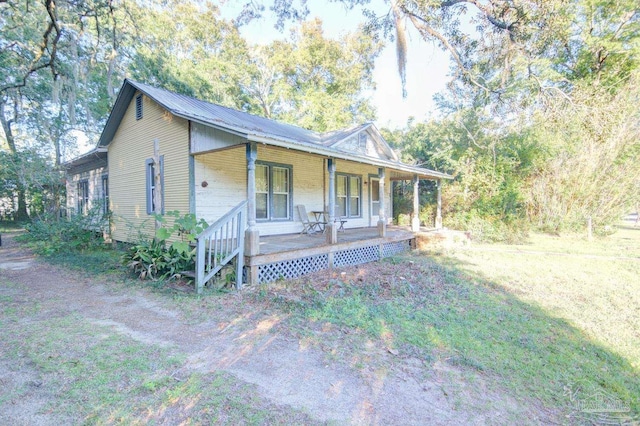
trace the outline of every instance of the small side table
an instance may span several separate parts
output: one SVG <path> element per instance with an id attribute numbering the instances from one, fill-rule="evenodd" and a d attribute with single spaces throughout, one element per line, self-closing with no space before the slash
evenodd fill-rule
<path id="1" fill-rule="evenodd" d="M 311 211 L 311 212 L 314 216 L 315 221 L 317 222 L 319 227 L 321 228 L 322 232 L 325 232 L 325 226 L 327 222 L 327 220 L 326 220 L 328 216 L 327 212 L 323 211 Z"/>

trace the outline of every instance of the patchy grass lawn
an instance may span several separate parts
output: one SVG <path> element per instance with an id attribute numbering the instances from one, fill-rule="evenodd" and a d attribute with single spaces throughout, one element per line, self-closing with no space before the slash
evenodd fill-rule
<path id="1" fill-rule="evenodd" d="M 564 319 L 591 340 L 625 359 L 640 373 L 640 228 L 621 227 L 618 232 L 606 238 L 599 238 L 592 241 L 577 237 L 566 237 L 562 238 L 534 235 L 530 245 L 510 247 L 500 246 L 479 246 L 466 251 L 459 251 L 452 255 L 452 262 L 457 262 L 465 270 L 491 280 L 518 299 L 539 307 L 553 316 Z"/>
<path id="2" fill-rule="evenodd" d="M 640 229 L 622 228 L 615 235 L 590 242 L 577 238 L 559 238 L 535 234 L 525 246 L 475 245 L 471 248 L 433 255 L 414 253 L 376 264 L 336 271 L 330 276 L 320 273 L 297 280 L 279 283 L 263 290 L 258 296 L 291 313 L 297 332 L 316 344 L 326 346 L 339 357 L 349 357 L 355 366 L 371 362 L 366 348 L 376 344 L 401 357 L 419 357 L 432 363 L 444 362 L 472 370 L 488 376 L 520 397 L 537 399 L 546 407 L 557 409 L 571 416 L 575 415 L 575 398 L 586 398 L 599 392 L 604 392 L 630 406 L 633 415 L 640 415 L 640 236 Z"/>
<path id="3" fill-rule="evenodd" d="M 273 331 L 296 335 L 306 345 L 319 346 L 330 359 L 347 363 L 356 369 L 397 369 L 416 359 L 434 369 L 447 365 L 468 374 L 461 379 L 468 382 L 480 377 L 483 385 L 494 386 L 496 393 L 506 392 L 570 423 L 601 421 L 576 410 L 576 402 L 589 402 L 588 397 L 603 392 L 629 406 L 633 419 L 640 416 L 640 230 L 627 227 L 608 237 L 587 241 L 582 238 L 535 235 L 524 245 L 480 245 L 439 253 L 412 253 L 382 262 L 325 272 L 232 294 L 208 291 L 202 296 L 193 295 L 191 286 L 155 283 L 149 287 L 196 324 L 223 309 L 239 322 L 256 312 L 269 312 L 281 319 Z M 248 424 L 313 423 L 309 417 L 288 407 L 274 406 L 258 396 L 255 389 L 222 372 L 178 374 L 186 356 L 179 348 L 140 343 L 100 325 L 90 324 L 75 315 L 44 312 L 41 305 L 23 299 L 14 283 L 2 283 L 0 298 L 0 367 L 32 378 L 18 383 L 0 395 L 0 410 L 37 387 L 46 387 L 50 395 L 41 411 L 54 414 L 61 423 L 134 424 L 161 422 Z M 118 266 L 119 253 L 106 251 L 49 258 L 51 262 L 109 280 L 114 290 L 141 285 L 139 281 L 125 280 Z"/>
<path id="4" fill-rule="evenodd" d="M 24 298 L 20 285 L 9 282 L 2 282 L 0 297 L 0 418 L 3 411 L 20 424 L 227 424 L 313 424 L 311 418 L 294 410 L 275 407 L 259 396 L 255 389 L 225 372 L 213 372 L 206 374 L 195 372 L 180 372 L 185 357 L 179 348 L 145 344 L 114 332 L 112 328 L 95 324 L 78 315 L 58 313 L 44 310 L 40 304 Z M 22 396 L 28 396 L 31 403 L 28 407 L 21 406 Z"/>
<path id="5" fill-rule="evenodd" d="M 97 249 L 81 253 L 70 255 L 70 253 L 59 253 L 46 256 L 46 260 L 51 263 L 91 275 L 103 275 L 122 276 L 124 271 L 122 264 L 122 252 L 105 247 L 104 249 Z"/>

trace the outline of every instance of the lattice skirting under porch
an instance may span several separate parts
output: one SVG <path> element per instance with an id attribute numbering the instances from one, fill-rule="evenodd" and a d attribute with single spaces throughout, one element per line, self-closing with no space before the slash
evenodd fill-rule
<path id="1" fill-rule="evenodd" d="M 390 257 L 403 252 L 411 250 L 411 240 L 405 240 L 403 241 L 398 241 L 394 242 L 384 243 L 382 249 L 382 257 Z"/>
<path id="2" fill-rule="evenodd" d="M 337 267 L 357 265 L 375 261 L 407 251 L 411 249 L 411 240 L 404 240 L 340 250 L 333 253 L 327 253 L 290 260 L 281 261 L 257 266 L 258 270 L 258 283 L 266 283 L 284 279 L 296 278 L 307 274 L 332 267 Z M 245 272 L 245 277 L 249 275 Z"/>
<path id="3" fill-rule="evenodd" d="M 324 269 L 329 268 L 328 258 L 328 254 L 319 255 L 262 265 L 258 267 L 258 283 L 265 283 L 272 282 L 281 279 L 285 279 L 296 278 L 300 276 Z"/>

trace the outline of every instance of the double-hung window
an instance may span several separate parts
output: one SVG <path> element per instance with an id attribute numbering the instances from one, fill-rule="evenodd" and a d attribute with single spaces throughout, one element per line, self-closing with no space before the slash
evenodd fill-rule
<path id="1" fill-rule="evenodd" d="M 77 210 L 78 214 L 86 215 L 88 213 L 89 191 L 89 185 L 88 180 L 82 180 L 78 182 L 77 189 Z"/>
<path id="2" fill-rule="evenodd" d="M 102 179 L 102 193 L 103 211 L 103 215 L 105 215 L 106 216 L 109 212 L 109 194 L 108 175 L 103 175 L 101 181 Z"/>
<path id="3" fill-rule="evenodd" d="M 336 191 L 337 213 L 343 217 L 361 217 L 361 206 L 362 180 L 360 176 L 344 174 L 336 174 Z"/>
<path id="4" fill-rule="evenodd" d="M 292 166 L 261 162 L 256 162 L 256 218 L 259 220 L 291 220 L 292 216 Z"/>

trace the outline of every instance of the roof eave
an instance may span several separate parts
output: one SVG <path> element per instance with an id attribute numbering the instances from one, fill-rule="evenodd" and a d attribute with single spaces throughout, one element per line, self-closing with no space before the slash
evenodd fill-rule
<path id="1" fill-rule="evenodd" d="M 112 108 L 102 133 L 101 134 L 97 146 L 107 146 L 112 140 L 117 130 L 118 129 L 131 100 L 138 89 L 127 79 L 125 79 Z"/>
<path id="2" fill-rule="evenodd" d="M 61 164 L 61 167 L 65 170 L 67 174 L 74 175 L 89 170 L 108 167 L 107 149 L 103 148 L 97 148 L 89 152 L 70 161 Z"/>
<path id="3" fill-rule="evenodd" d="M 72 167 L 76 164 L 81 164 L 91 160 L 91 157 L 96 157 L 96 158 L 100 157 L 99 154 L 106 153 L 107 149 L 103 147 L 97 147 L 92 150 L 88 152 L 63 163 L 60 165 L 64 168 Z"/>
<path id="4" fill-rule="evenodd" d="M 323 156 L 368 164 L 380 167 L 386 167 L 400 171 L 419 175 L 427 178 L 438 179 L 453 179 L 453 177 L 447 174 L 431 170 L 405 164 L 362 156 L 349 154 L 343 151 L 336 150 L 321 146 L 314 146 L 310 144 L 291 140 L 279 139 L 272 138 L 266 135 L 254 134 L 247 134 L 247 140 L 257 142 L 289 149 L 293 149 Z"/>

